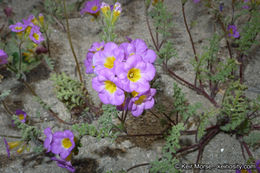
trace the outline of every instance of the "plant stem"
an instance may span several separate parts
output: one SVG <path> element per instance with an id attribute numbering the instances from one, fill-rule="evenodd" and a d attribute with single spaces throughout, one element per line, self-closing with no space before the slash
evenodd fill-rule
<path id="1" fill-rule="evenodd" d="M 4 108 L 8 114 L 12 117 L 14 115 L 9 109 L 4 100 L 2 100 L 2 105 L 3 103 Z"/>
<path id="2" fill-rule="evenodd" d="M 179 76 L 169 69 L 168 68 L 166 64 L 164 62 L 164 65 L 167 71 L 170 75 L 172 77 L 176 79 L 177 79 L 182 82 L 188 87 L 193 90 L 202 95 L 210 101 L 215 107 L 219 107 L 219 106 L 215 100 L 208 95 L 208 93 L 206 93 L 204 89 L 200 88 L 197 87 L 184 79 Z"/>
<path id="3" fill-rule="evenodd" d="M 18 49 L 19 47 L 19 71 L 20 75 L 22 73 L 21 70 L 22 72 L 21 66 L 22 60 L 22 56 L 21 47 L 23 42 L 22 40 L 19 44 Z"/>
<path id="4" fill-rule="evenodd" d="M 66 10 L 66 0 L 63 0 L 64 7 L 64 11 L 66 20 L 67 34 L 70 45 L 73 55 L 74 59 L 76 63 L 76 67 L 79 75 L 80 81 L 83 85 L 84 84 L 83 81 L 80 68 L 77 57 L 76 58 L 76 53 L 75 53 L 71 38 L 69 26 L 68 17 Z"/>
<path id="5" fill-rule="evenodd" d="M 153 35 L 150 25 L 147 13 L 147 8 L 146 11 L 146 21 L 149 32 L 152 39 L 152 41 L 154 45 L 154 46 L 159 53 L 159 48 L 158 48 Z"/>
<path id="6" fill-rule="evenodd" d="M 186 30 L 188 33 L 192 47 L 194 55 L 194 57 L 197 63 L 199 62 L 196 51 L 192 36 L 187 23 L 185 12 L 185 7 L 184 9 L 185 4 L 183 2 L 182 5 L 182 12 L 184 20 L 184 22 Z M 197 69 L 194 83 L 195 87 L 197 82 L 197 77 L 200 73 Z M 203 84 L 202 86 L 202 82 L 203 81 L 199 80 L 200 84 L 200 88 L 202 88 Z"/>
<path id="7" fill-rule="evenodd" d="M 149 163 L 142 163 L 144 164 L 140 164 L 130 167 L 132 168 L 127 169 L 127 173 L 128 172 L 133 169 L 139 167 L 143 166 L 147 166 L 151 164 Z"/>
<path id="8" fill-rule="evenodd" d="M 17 136 L 7 135 L 0 134 L 1 137 L 11 138 L 15 138 L 18 139 L 23 138 L 21 136 Z"/>

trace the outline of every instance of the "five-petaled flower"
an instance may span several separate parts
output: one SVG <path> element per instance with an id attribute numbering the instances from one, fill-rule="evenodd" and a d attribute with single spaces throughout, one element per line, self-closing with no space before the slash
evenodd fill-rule
<path id="1" fill-rule="evenodd" d="M 116 61 L 122 61 L 124 58 L 124 50 L 119 48 L 118 47 L 115 43 L 111 42 L 105 43 L 104 50 L 96 52 L 93 57 L 93 61 L 94 71 L 96 74 L 99 74 L 100 71 L 104 69 L 109 69 L 114 70 L 115 62 Z"/>
<path id="2" fill-rule="evenodd" d="M 35 26 L 31 29 L 29 37 L 30 37 L 30 38 L 34 43 L 39 44 L 44 40 L 44 38 L 41 32 L 40 33 L 40 28 L 37 26 Z"/>
<path id="3" fill-rule="evenodd" d="M 10 25 L 9 27 L 13 32 L 17 32 L 18 33 L 24 31 L 26 29 L 26 25 L 21 23 L 22 22 L 19 22 L 13 25 Z"/>
<path id="4" fill-rule="evenodd" d="M 134 91 L 132 93 L 133 98 L 130 101 L 128 109 L 131 110 L 131 111 L 134 116 L 138 116 L 142 114 L 145 109 L 151 109 L 154 105 L 154 99 L 153 97 L 156 93 L 156 89 L 152 88 L 149 89 L 149 90 L 142 94 L 138 93 Z"/>
<path id="5" fill-rule="evenodd" d="M 238 38 L 240 35 L 238 31 L 237 32 L 237 27 L 234 25 L 228 25 L 228 32 L 229 32 L 228 36 L 231 37 Z"/>
<path id="6" fill-rule="evenodd" d="M 23 123 L 25 123 L 26 122 L 26 118 L 27 116 L 26 112 L 25 112 L 21 110 L 16 110 L 16 115 L 17 115 L 19 120 Z"/>
<path id="7" fill-rule="evenodd" d="M 7 57 L 8 59 L 8 56 L 4 51 L 0 49 L 0 65 L 7 64 L 8 62 Z"/>
<path id="8" fill-rule="evenodd" d="M 108 69 L 103 69 L 105 70 L 100 71 L 99 75 L 96 77 L 92 79 L 92 86 L 99 94 L 99 96 L 101 100 L 104 104 L 120 105 L 124 102 L 125 96 L 124 92 L 119 86 L 118 88 L 118 84 L 119 82 L 117 77 L 116 77 L 114 72 Z"/>
<path id="9" fill-rule="evenodd" d="M 126 91 L 129 92 L 137 91 L 136 92 L 142 93 L 150 89 L 149 81 L 150 81 L 154 78 L 155 74 L 155 70 L 154 66 L 150 63 L 147 63 L 143 61 L 141 56 L 139 55 L 133 55 L 129 57 L 128 57 L 125 63 L 118 62 L 117 61 L 115 70 L 118 77 L 120 81 L 120 87 Z"/>
<path id="10" fill-rule="evenodd" d="M 75 145 L 74 139 L 74 135 L 70 130 L 66 130 L 63 132 L 59 131 L 54 133 L 52 137 L 51 149 L 52 153 L 57 154 L 59 154 L 62 159 L 66 159 L 66 157 L 68 157 L 73 149 L 74 149 Z"/>
<path id="11" fill-rule="evenodd" d="M 86 13 L 93 14 L 97 14 L 100 10 L 101 5 L 100 0 L 93 0 L 91 1 L 87 1 L 84 6 L 84 7 L 80 12 L 81 16 L 82 15 Z"/>

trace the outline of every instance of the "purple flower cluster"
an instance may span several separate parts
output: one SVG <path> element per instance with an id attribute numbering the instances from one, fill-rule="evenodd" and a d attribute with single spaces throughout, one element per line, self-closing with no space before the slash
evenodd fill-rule
<path id="1" fill-rule="evenodd" d="M 0 65 L 7 64 L 8 62 L 7 57 L 8 59 L 8 56 L 4 51 L 0 49 Z"/>
<path id="2" fill-rule="evenodd" d="M 55 157 L 51 159 L 55 161 L 56 161 L 58 166 L 64 168 L 65 168 L 72 172 L 75 172 L 75 170 L 70 161 L 71 159 L 72 151 L 75 147 L 74 135 L 70 130 L 66 130 L 62 132 L 60 131 L 53 133 L 52 132 L 50 128 L 46 128 L 44 131 L 44 133 L 46 136 L 46 138 L 44 142 L 44 147 L 47 151 L 48 152 L 52 151 L 51 152 L 58 155 L 62 159 L 58 159 Z"/>
<path id="3" fill-rule="evenodd" d="M 44 39 L 44 38 L 40 30 L 41 23 L 43 23 L 43 15 L 41 14 L 39 14 L 39 18 L 40 22 L 34 17 L 36 16 L 30 15 L 27 19 L 23 19 L 23 23 L 19 22 L 13 25 L 10 25 L 9 28 L 14 32 L 19 33 L 17 34 L 22 34 L 24 33 L 28 35 L 31 41 L 32 41 L 36 44 L 40 44 Z"/>
<path id="4" fill-rule="evenodd" d="M 228 35 L 229 37 L 238 38 L 240 35 L 238 31 L 237 32 L 237 27 L 234 25 L 228 25 L 228 33 L 229 31 Z"/>
<path id="5" fill-rule="evenodd" d="M 104 43 L 94 43 L 88 51 L 85 62 L 86 69 L 86 73 L 94 73 L 97 75 L 92 80 L 92 87 L 97 91 L 101 101 L 105 104 L 109 104 L 116 105 L 119 110 L 130 110 L 134 116 L 138 116 L 142 114 L 143 110 L 152 108 L 154 104 L 153 96 L 155 95 L 156 91 L 155 89 L 151 88 L 149 82 L 154 78 L 156 71 L 153 64 L 156 58 L 156 54 L 153 50 L 149 49 L 144 41 L 140 39 L 138 39 L 127 42 L 118 45 L 112 42 Z"/>

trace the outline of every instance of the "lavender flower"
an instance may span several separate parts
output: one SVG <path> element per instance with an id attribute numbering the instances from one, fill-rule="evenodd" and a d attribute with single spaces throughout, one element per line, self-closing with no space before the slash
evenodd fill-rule
<path id="1" fill-rule="evenodd" d="M 0 49 L 0 65 L 5 64 L 9 63 L 8 62 L 8 59 L 7 61 L 8 56 L 4 51 Z"/>
<path id="2" fill-rule="evenodd" d="M 146 109 L 151 109 L 154 105 L 154 101 L 153 96 L 155 95 L 156 91 L 156 89 L 150 88 L 149 90 L 142 94 L 140 94 L 134 91 L 135 92 L 132 92 L 133 97 L 130 101 L 128 109 L 131 110 L 131 111 L 134 116 L 138 116 L 141 115 L 145 108 Z"/>
<path id="3" fill-rule="evenodd" d="M 75 146 L 74 138 L 74 134 L 69 130 L 65 130 L 64 132 L 60 132 L 60 131 L 54 133 L 53 136 L 53 142 L 51 144 L 51 149 L 52 153 L 56 154 L 60 154 L 60 156 L 62 159 L 66 159 L 66 157 L 68 157 Z"/>
<path id="4" fill-rule="evenodd" d="M 228 36 L 231 37 L 238 38 L 240 36 L 238 30 L 237 32 L 237 27 L 234 25 L 228 25 L 228 32 L 229 32 Z"/>
<path id="5" fill-rule="evenodd" d="M 96 77 L 92 79 L 92 86 L 99 94 L 99 96 L 101 100 L 104 104 L 121 105 L 124 101 L 125 98 L 124 91 L 116 85 L 119 83 L 119 82 L 112 70 L 105 69 L 101 71 L 100 71 L 99 75 Z"/>
<path id="6" fill-rule="evenodd" d="M 104 41 L 102 42 L 97 42 L 93 43 L 90 49 L 88 50 L 85 61 L 83 62 L 85 62 L 86 72 L 87 74 L 91 74 L 95 72 L 94 71 L 95 66 L 93 64 L 93 57 L 96 52 L 103 50 L 105 44 Z"/>
<path id="7" fill-rule="evenodd" d="M 75 172 L 75 169 L 72 165 L 70 161 L 67 161 L 63 159 L 58 159 L 55 157 L 50 158 L 55 161 L 56 161 L 57 165 L 62 168 L 66 168 L 67 170 L 71 172 Z"/>
<path id="8" fill-rule="evenodd" d="M 48 126 L 48 129 L 47 127 L 44 131 L 45 136 L 46 134 L 46 138 L 44 142 L 44 148 L 46 148 L 48 153 L 49 152 L 51 151 L 51 146 L 53 139 L 53 135 L 51 130 Z"/>
<path id="9" fill-rule="evenodd" d="M 24 31 L 26 29 L 26 25 L 25 25 L 20 22 L 19 22 L 14 25 L 10 25 L 9 28 L 14 32 L 18 32 L 16 33 Z"/>
<path id="10" fill-rule="evenodd" d="M 153 50 L 149 49 L 148 48 L 145 42 L 141 39 L 136 39 L 131 42 L 131 44 L 135 45 L 134 46 L 136 51 L 133 53 L 140 55 L 145 62 L 153 63 L 156 59 L 156 54 Z"/>
<path id="11" fill-rule="evenodd" d="M 118 77 L 120 81 L 120 87 L 124 90 L 128 92 L 131 92 L 135 91 L 141 93 L 146 91 L 150 89 L 149 81 L 150 81 L 154 78 L 155 74 L 155 69 L 153 65 L 149 63 L 145 63 L 139 55 L 132 55 L 127 59 L 125 63 L 120 62 L 116 62 L 116 66 L 115 70 Z"/>
<path id="12" fill-rule="evenodd" d="M 86 2 L 84 7 L 80 12 L 81 16 L 82 15 L 86 13 L 95 14 L 99 12 L 100 10 L 101 5 L 100 0 L 91 0 L 93 1 L 88 1 Z"/>
<path id="13" fill-rule="evenodd" d="M 21 122 L 24 123 L 26 122 L 26 118 L 27 116 L 26 112 L 25 112 L 21 110 L 16 110 L 16 114 Z"/>
<path id="14" fill-rule="evenodd" d="M 93 59 L 93 64 L 95 67 L 94 72 L 97 74 L 99 74 L 100 71 L 104 69 L 109 69 L 114 70 L 114 65 L 116 60 L 121 62 L 124 58 L 124 53 L 123 49 L 118 48 L 118 47 L 115 43 L 111 42 L 109 42 L 105 44 L 104 49 L 103 51 L 99 51 L 94 54 Z"/>
<path id="15" fill-rule="evenodd" d="M 38 26 L 34 26 L 31 30 L 29 37 L 34 43 L 39 44 L 43 41 L 44 41 L 44 36 L 43 38 L 41 31 L 40 33 L 40 28 Z"/>

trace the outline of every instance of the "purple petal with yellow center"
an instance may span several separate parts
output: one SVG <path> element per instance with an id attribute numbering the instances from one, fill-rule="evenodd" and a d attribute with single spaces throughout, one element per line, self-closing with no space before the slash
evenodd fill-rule
<path id="1" fill-rule="evenodd" d="M 92 86 L 99 94 L 99 96 L 101 100 L 104 104 L 120 105 L 124 102 L 125 94 L 124 96 L 124 91 L 119 87 L 118 87 L 117 83 L 119 83 L 118 79 L 113 71 L 108 69 L 103 69 L 105 70 L 100 71 L 99 75 L 96 77 L 92 79 Z"/>
<path id="2" fill-rule="evenodd" d="M 95 66 L 94 73 L 97 74 L 104 69 L 110 69 L 114 70 L 115 62 L 116 61 L 122 61 L 124 57 L 124 50 L 118 47 L 115 43 L 111 42 L 107 43 L 106 43 L 104 47 L 104 50 L 96 52 L 93 57 L 93 65 Z"/>
<path id="3" fill-rule="evenodd" d="M 151 109 L 154 105 L 154 100 L 153 96 L 156 94 L 156 90 L 154 88 L 150 88 L 150 89 L 142 94 L 139 94 L 131 99 L 129 105 L 128 109 L 132 111 L 133 116 L 138 116 L 142 114 L 143 110 L 147 109 Z"/>
<path id="4" fill-rule="evenodd" d="M 93 0 L 91 1 L 87 1 L 84 6 L 84 7 L 80 12 L 81 15 L 84 15 L 86 13 L 95 14 L 99 12 L 100 10 L 101 5 L 100 0 Z"/>
<path id="5" fill-rule="evenodd" d="M 61 132 L 59 131 L 54 133 L 53 136 L 53 141 L 51 145 L 51 151 L 55 154 L 60 154 L 60 156 L 62 159 L 66 159 L 67 155 L 68 157 L 75 146 L 74 137 L 74 136 L 72 132 L 68 130 L 63 131 L 65 132 Z"/>
<path id="6" fill-rule="evenodd" d="M 43 41 L 44 41 L 44 38 L 41 32 L 40 31 L 39 27 L 35 26 L 31 29 L 29 37 L 34 43 L 39 44 Z"/>
<path id="7" fill-rule="evenodd" d="M 20 22 L 19 22 L 14 25 L 10 25 L 9 28 L 14 32 L 21 32 L 25 30 L 26 26 L 27 25 L 25 25 Z"/>
<path id="8" fill-rule="evenodd" d="M 24 123 L 26 122 L 26 118 L 27 116 L 26 112 L 25 112 L 21 110 L 16 110 L 16 114 L 21 122 Z"/>

